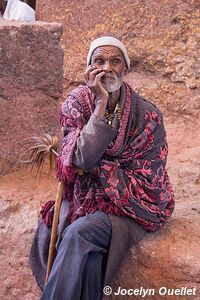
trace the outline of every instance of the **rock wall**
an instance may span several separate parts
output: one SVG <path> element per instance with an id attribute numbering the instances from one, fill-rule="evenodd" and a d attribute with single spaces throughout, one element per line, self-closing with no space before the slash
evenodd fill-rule
<path id="1" fill-rule="evenodd" d="M 159 105 L 163 112 L 170 114 L 179 114 L 187 116 L 195 115 L 199 115 L 200 107 L 199 85 L 200 81 L 199 72 L 200 63 L 199 58 L 199 49 L 198 45 L 199 41 L 198 29 L 200 25 L 200 4 L 198 0 L 181 0 L 177 1 L 169 0 L 150 1 L 136 0 L 138 1 L 127 0 L 97 1 L 99 0 L 87 1 L 82 0 L 77 2 L 67 0 L 61 0 L 57 3 L 52 0 L 37 0 L 36 6 L 37 16 L 38 20 L 53 21 L 57 21 L 63 24 L 64 32 L 61 41 L 65 53 L 64 60 L 64 85 L 66 90 L 71 86 L 78 84 L 83 79 L 82 74 L 84 70 L 88 48 L 91 41 L 98 36 L 106 34 L 112 34 L 121 40 L 126 44 L 131 60 L 131 72 L 126 78 L 138 92 Z"/>
<path id="2" fill-rule="evenodd" d="M 59 44 L 60 38 L 62 34 L 62 25 L 55 23 L 49 24 L 44 22 L 28 23 L 1 21 L 0 26 L 0 47 L 1 51 L 0 60 L 0 112 L 1 116 L 0 121 L 0 138 L 3 146 L 0 152 L 0 174 L 2 175 L 12 171 L 22 165 L 21 161 L 25 158 L 21 141 L 28 138 L 33 135 L 39 135 L 43 133 L 47 133 L 54 134 L 58 125 L 58 98 L 62 95 L 63 81 L 63 51 Z"/>

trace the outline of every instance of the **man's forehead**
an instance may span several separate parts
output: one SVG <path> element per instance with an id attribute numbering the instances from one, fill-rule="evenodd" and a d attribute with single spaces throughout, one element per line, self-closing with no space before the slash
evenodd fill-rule
<path id="1" fill-rule="evenodd" d="M 123 54 L 121 50 L 121 49 L 118 48 L 118 47 L 110 45 L 105 45 L 107 46 L 101 46 L 96 48 L 93 53 L 92 56 L 92 57 L 101 56 L 122 56 L 123 58 Z"/>

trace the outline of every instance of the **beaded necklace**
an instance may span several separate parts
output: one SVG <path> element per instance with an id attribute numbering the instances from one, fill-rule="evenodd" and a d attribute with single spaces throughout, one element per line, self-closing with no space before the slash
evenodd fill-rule
<path id="1" fill-rule="evenodd" d="M 113 113 L 110 113 L 106 108 L 105 115 L 105 116 L 109 125 L 111 125 L 113 120 L 114 116 L 117 115 L 117 118 L 120 123 L 122 116 L 122 111 L 120 107 L 119 108 L 119 104 L 118 102 Z"/>

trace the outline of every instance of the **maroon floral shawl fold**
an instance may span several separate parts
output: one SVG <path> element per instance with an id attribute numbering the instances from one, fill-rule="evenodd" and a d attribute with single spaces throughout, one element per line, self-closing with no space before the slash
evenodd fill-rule
<path id="1" fill-rule="evenodd" d="M 166 169 L 166 163 L 168 151 L 165 132 L 161 113 L 151 102 L 147 101 L 134 92 L 128 84 L 124 83 L 126 94 L 126 98 L 117 137 L 111 143 L 98 163 L 99 167 L 99 178 L 87 172 L 82 176 L 74 173 L 72 161 L 77 138 L 93 112 L 95 107 L 95 101 L 94 96 L 87 86 L 80 86 L 73 91 L 67 98 L 63 105 L 61 115 L 61 124 L 64 128 L 64 134 L 61 155 L 58 159 L 57 168 L 57 175 L 60 180 L 64 182 L 67 200 L 70 202 L 70 217 L 72 222 L 80 216 L 99 210 L 113 214 L 122 215 L 126 215 L 134 219 L 146 229 L 150 231 L 155 231 L 162 227 L 166 221 L 171 215 L 174 209 L 174 197 L 172 187 Z"/>

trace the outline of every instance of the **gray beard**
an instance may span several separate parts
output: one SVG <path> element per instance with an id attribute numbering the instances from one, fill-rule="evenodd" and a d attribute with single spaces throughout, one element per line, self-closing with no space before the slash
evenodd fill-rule
<path id="1" fill-rule="evenodd" d="M 115 76 L 112 76 L 116 78 L 112 79 L 105 79 L 101 81 L 102 85 L 108 93 L 112 93 L 117 91 L 118 90 L 119 90 L 122 85 L 123 81 L 123 76 L 119 77 Z"/>

